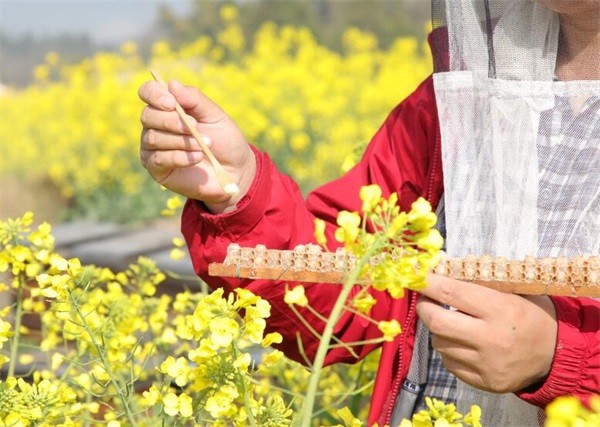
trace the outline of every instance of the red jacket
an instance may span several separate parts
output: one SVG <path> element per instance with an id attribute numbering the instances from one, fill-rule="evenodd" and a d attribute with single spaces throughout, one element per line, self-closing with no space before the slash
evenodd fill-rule
<path id="1" fill-rule="evenodd" d="M 280 282 L 209 277 L 207 273 L 209 262 L 223 262 L 227 246 L 233 241 L 247 247 L 261 243 L 272 249 L 288 249 L 313 241 L 313 217 L 319 217 L 328 223 L 327 233 L 331 243 L 337 215 L 339 210 L 360 211 L 361 204 L 358 194 L 361 186 L 374 183 L 381 187 L 385 196 L 397 191 L 401 207 L 407 210 L 419 196 L 425 197 L 435 209 L 443 193 L 440 134 L 432 80 L 430 77 L 409 97 L 394 109 L 372 140 L 359 164 L 344 176 L 313 191 L 305 201 L 295 182 L 278 171 L 267 155 L 256 150 L 257 174 L 249 193 L 239 202 L 237 211 L 216 216 L 207 212 L 199 202 L 191 200 L 185 206 L 182 219 L 182 231 L 187 241 L 196 273 L 212 287 L 223 287 L 227 292 L 237 287 L 244 287 L 270 301 L 273 313 L 267 323 L 270 330 L 280 332 L 285 339 L 280 347 L 290 358 L 301 361 L 296 342 L 297 331 L 302 335 L 305 353 L 313 358 L 319 343 L 283 302 L 284 284 Z M 584 298 L 553 297 L 558 319 L 557 345 L 551 372 L 544 382 L 517 393 L 521 398 L 532 404 L 543 406 L 558 396 L 572 394 L 584 398 L 600 391 L 600 302 Z M 385 293 L 373 291 L 378 301 L 371 313 L 376 320 L 395 318 L 401 322 L 403 333 L 392 342 L 384 343 L 372 398 L 368 424 L 384 425 L 389 419 L 400 387 L 408 371 L 415 337 L 417 294 L 410 292 L 402 299 L 395 300 Z M 359 317 L 347 313 L 336 327 L 336 336 L 348 343 L 381 336 L 377 326 Z M 306 284 L 306 293 L 313 307 L 324 315 L 329 313 L 340 287 L 324 284 Z M 355 358 L 342 347 L 329 352 L 325 363 L 356 362 Z M 355 350 L 362 358 L 374 349 L 375 345 L 366 345 Z M 323 324 L 308 313 L 302 312 L 312 325 Z"/>

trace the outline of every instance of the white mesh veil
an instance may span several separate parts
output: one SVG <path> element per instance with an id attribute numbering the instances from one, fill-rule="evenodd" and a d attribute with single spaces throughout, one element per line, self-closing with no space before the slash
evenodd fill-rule
<path id="1" fill-rule="evenodd" d="M 558 16 L 532 0 L 432 0 L 434 29 L 432 36 L 435 68 L 434 81 L 441 130 L 448 254 L 459 257 L 469 254 L 489 254 L 518 260 L 528 255 L 540 257 L 598 255 L 600 247 L 600 81 L 556 81 L 555 69 L 560 40 L 560 24 Z M 501 395 L 480 392 L 458 381 L 458 407 L 466 412 L 471 404 L 481 404 L 484 412 L 483 425 L 534 425 L 539 423 L 539 411 L 511 394 Z"/>

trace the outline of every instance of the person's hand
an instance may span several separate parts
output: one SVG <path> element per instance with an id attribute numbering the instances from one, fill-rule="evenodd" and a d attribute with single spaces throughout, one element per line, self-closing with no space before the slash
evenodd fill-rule
<path id="1" fill-rule="evenodd" d="M 167 188 L 186 197 L 203 201 L 212 212 L 226 212 L 235 209 L 235 204 L 247 191 L 254 177 L 256 169 L 255 156 L 236 124 L 228 117 L 224 111 L 196 88 L 184 86 L 175 81 L 170 81 L 168 91 L 155 81 L 148 81 L 139 88 L 138 95 L 147 105 L 141 113 L 142 130 L 140 152 L 141 162 L 155 180 Z M 203 154 L 198 143 L 194 140 L 186 126 L 175 111 L 175 99 L 193 120 L 199 133 L 206 136 L 211 150 L 240 189 L 240 193 L 230 198 L 222 189 L 217 180 L 213 169 L 209 161 Z"/>
<path id="2" fill-rule="evenodd" d="M 548 297 L 522 296 L 502 293 L 485 287 L 431 274 L 427 278 L 428 286 L 421 293 L 416 312 L 432 334 L 432 345 L 440 354 L 447 370 L 463 381 L 481 390 L 502 393 L 519 391 L 544 379 L 550 371 L 556 344 L 557 324 L 555 310 L 552 302 Z M 445 309 L 439 304 L 446 304 L 457 310 Z"/>

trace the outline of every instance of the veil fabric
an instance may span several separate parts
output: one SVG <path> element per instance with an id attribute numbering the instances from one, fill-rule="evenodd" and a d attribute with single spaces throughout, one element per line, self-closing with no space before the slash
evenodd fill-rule
<path id="1" fill-rule="evenodd" d="M 560 23 L 557 15 L 536 2 L 527 0 L 432 0 L 434 30 L 431 39 L 434 55 L 434 85 L 441 129 L 446 227 L 446 252 L 453 257 L 486 254 L 520 260 L 526 256 L 547 257 L 587 255 L 598 255 L 600 251 L 600 81 L 556 81 L 555 68 L 560 45 Z M 544 413 L 511 394 L 495 394 L 479 391 L 458 380 L 457 403 L 459 411 L 467 412 L 473 403 L 483 408 L 482 424 L 496 426 L 538 425 Z"/>

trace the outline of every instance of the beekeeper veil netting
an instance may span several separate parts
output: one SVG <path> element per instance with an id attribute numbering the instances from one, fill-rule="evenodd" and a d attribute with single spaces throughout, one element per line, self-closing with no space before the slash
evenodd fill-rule
<path id="1" fill-rule="evenodd" d="M 533 0 L 432 0 L 433 18 L 434 83 L 441 131 L 448 255 L 460 257 L 470 254 L 489 254 L 519 260 L 528 255 L 539 257 L 598 255 L 600 246 L 600 81 L 559 81 L 555 69 L 561 46 L 560 16 Z M 483 425 L 534 425 L 538 423 L 538 410 L 512 395 L 499 395 L 480 392 L 459 382 L 457 395 L 459 408 L 466 412 L 471 404 L 482 404 L 484 415 Z"/>

